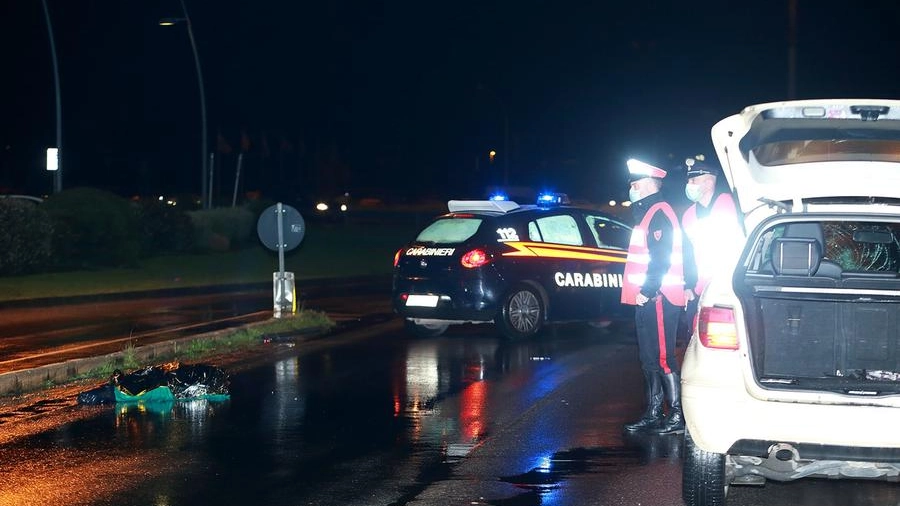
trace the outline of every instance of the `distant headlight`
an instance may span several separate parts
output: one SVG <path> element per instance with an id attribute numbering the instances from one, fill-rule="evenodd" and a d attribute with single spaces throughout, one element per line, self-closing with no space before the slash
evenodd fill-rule
<path id="1" fill-rule="evenodd" d="M 348 210 L 348 206 L 345 204 L 341 204 L 340 209 L 342 212 L 346 212 Z"/>
<path id="2" fill-rule="evenodd" d="M 321 202 L 317 204 L 316 205 L 316 210 L 321 211 L 323 212 L 328 210 L 328 206 L 326 203 L 322 202 Z"/>

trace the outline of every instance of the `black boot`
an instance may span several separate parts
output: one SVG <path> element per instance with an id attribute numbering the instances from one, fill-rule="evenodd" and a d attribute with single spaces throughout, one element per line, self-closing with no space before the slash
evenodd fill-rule
<path id="1" fill-rule="evenodd" d="M 659 434 L 666 434 L 683 433 L 685 429 L 684 421 L 680 398 L 680 376 L 676 373 L 663 374 L 662 383 L 663 389 L 669 402 L 669 412 L 661 424 L 651 428 L 650 431 Z"/>
<path id="2" fill-rule="evenodd" d="M 624 430 L 628 432 L 633 432 L 646 429 L 653 426 L 662 420 L 663 408 L 663 391 L 659 375 L 655 373 L 648 373 L 644 371 L 645 387 L 645 391 L 647 407 L 641 418 L 633 422 L 624 425 Z"/>

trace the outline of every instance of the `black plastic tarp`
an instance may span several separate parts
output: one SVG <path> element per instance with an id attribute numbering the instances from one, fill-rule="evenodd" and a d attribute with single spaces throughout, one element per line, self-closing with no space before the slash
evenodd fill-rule
<path id="1" fill-rule="evenodd" d="M 78 403 L 91 405 L 144 400 L 190 399 L 229 395 L 227 374 L 220 368 L 206 364 L 183 365 L 177 362 L 156 366 L 151 366 L 126 374 L 116 369 L 105 385 L 78 394 Z"/>

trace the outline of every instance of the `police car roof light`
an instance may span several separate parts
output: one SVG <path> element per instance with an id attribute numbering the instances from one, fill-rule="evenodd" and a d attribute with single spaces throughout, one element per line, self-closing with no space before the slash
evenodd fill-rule
<path id="1" fill-rule="evenodd" d="M 450 212 L 479 211 L 484 211 L 505 213 L 520 208 L 519 204 L 515 202 L 507 200 L 498 201 L 494 200 L 471 201 L 457 200 L 452 200 L 448 202 L 448 208 Z"/>
<path id="2" fill-rule="evenodd" d="M 509 199 L 506 194 L 500 193 L 495 193 L 490 195 L 489 200 L 494 201 L 508 201 Z"/>
<path id="3" fill-rule="evenodd" d="M 537 205 L 540 206 L 545 207 L 557 205 L 564 205 L 569 203 L 569 199 L 567 195 L 563 193 L 557 193 L 545 192 L 538 195 L 537 200 Z"/>

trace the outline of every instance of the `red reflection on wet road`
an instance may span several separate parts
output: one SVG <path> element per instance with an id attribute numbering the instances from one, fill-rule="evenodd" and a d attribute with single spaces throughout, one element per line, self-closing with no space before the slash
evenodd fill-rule
<path id="1" fill-rule="evenodd" d="M 471 442 L 475 443 L 481 439 L 485 425 L 483 418 L 488 396 L 488 383 L 484 381 L 476 381 L 465 388 L 462 393 L 460 419 L 463 435 L 467 439 Z"/>

